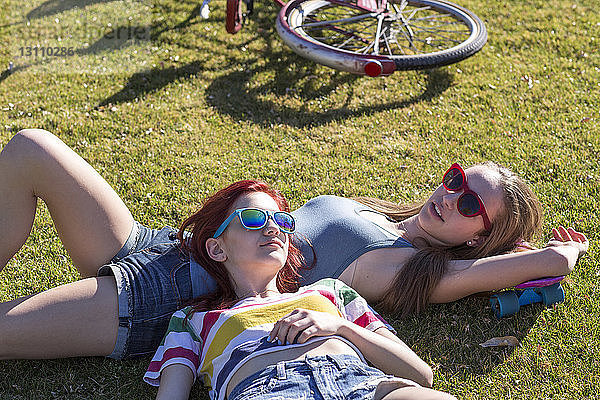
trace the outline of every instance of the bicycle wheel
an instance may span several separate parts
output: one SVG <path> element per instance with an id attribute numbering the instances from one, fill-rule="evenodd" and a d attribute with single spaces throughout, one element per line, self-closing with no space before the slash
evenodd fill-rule
<path id="1" fill-rule="evenodd" d="M 277 31 L 284 42 L 294 51 L 304 57 L 333 68 L 357 74 L 367 74 L 373 76 L 390 74 L 396 70 L 407 70 L 431 68 L 455 63 L 473 55 L 483 47 L 487 40 L 487 33 L 482 20 L 470 11 L 444 0 L 292 0 L 280 11 L 277 21 Z"/>

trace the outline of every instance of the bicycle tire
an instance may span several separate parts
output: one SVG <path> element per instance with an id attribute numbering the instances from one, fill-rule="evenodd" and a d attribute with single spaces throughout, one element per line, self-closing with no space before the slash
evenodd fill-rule
<path id="1" fill-rule="evenodd" d="M 477 53 L 487 42 L 487 32 L 483 21 L 469 10 L 444 0 L 398 0 L 394 3 L 383 0 L 371 0 L 372 8 L 367 7 L 370 0 L 291 0 L 280 10 L 276 25 L 278 33 L 284 42 L 296 53 L 315 62 L 343 71 L 374 76 L 366 68 L 373 63 L 378 63 L 379 75 L 387 75 L 397 70 L 415 70 L 439 67 L 461 61 Z M 425 39 L 414 36 L 415 32 L 429 34 Z M 443 48 L 442 43 L 444 39 L 453 44 Z M 358 30 L 361 26 L 371 31 L 363 32 Z M 399 43 L 405 39 L 409 46 Z M 391 48 L 397 46 L 397 55 Z M 386 51 L 380 51 L 382 44 Z M 432 37 L 435 33 L 440 38 Z"/>
<path id="2" fill-rule="evenodd" d="M 227 0 L 226 7 L 226 31 L 231 34 L 237 33 L 242 27 L 243 20 L 242 5 L 242 0 Z"/>

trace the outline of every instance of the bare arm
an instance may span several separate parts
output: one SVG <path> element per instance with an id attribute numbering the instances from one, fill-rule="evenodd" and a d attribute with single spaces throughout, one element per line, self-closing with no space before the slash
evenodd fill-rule
<path id="1" fill-rule="evenodd" d="M 475 293 L 501 289 L 513 286 L 526 281 L 542 277 L 566 275 L 572 271 L 579 257 L 587 251 L 589 243 L 585 235 L 570 229 L 561 228 L 553 229 L 554 239 L 548 242 L 547 247 L 541 249 L 495 256 L 474 260 L 451 260 L 449 270 L 434 289 L 431 298 L 431 302 L 436 303 L 450 302 Z"/>
<path id="2" fill-rule="evenodd" d="M 353 343 L 361 352 L 375 367 L 388 374 L 409 379 L 423 386 L 431 387 L 433 380 L 433 373 L 429 365 L 421 359 L 402 341 L 386 328 L 380 328 L 373 332 L 359 326 L 349 321 L 343 320 L 344 322 L 340 328 L 339 334 Z"/>
<path id="3" fill-rule="evenodd" d="M 159 400 L 187 400 L 189 396 L 194 380 L 193 372 L 186 365 L 180 364 L 172 364 L 165 368 L 161 373 L 160 385 L 156 399 Z"/>
<path id="4" fill-rule="evenodd" d="M 433 374 L 431 368 L 421 359 L 403 342 L 386 328 L 380 328 L 375 332 L 361 327 L 345 319 L 332 317 L 331 314 L 311 310 L 297 309 L 277 322 L 269 338 L 278 338 L 283 342 L 292 343 L 297 336 L 297 343 L 303 343 L 313 336 L 325 336 L 336 335 L 344 337 L 354 344 L 369 361 L 377 368 L 388 374 L 409 379 L 427 387 L 432 387 Z"/>
<path id="5" fill-rule="evenodd" d="M 454 301 L 475 293 L 503 289 L 533 279 L 549 276 L 557 276 L 569 273 L 566 268 L 547 268 L 551 266 L 560 266 L 566 263 L 563 255 L 553 247 L 519 253 L 513 253 L 473 260 L 454 260 L 450 262 L 450 267 L 433 291 L 430 301 L 434 303 L 442 303 Z"/>

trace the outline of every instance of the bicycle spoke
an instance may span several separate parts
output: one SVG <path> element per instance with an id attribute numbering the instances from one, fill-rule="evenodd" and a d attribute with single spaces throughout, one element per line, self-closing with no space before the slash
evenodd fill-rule
<path id="1" fill-rule="evenodd" d="M 374 46 L 374 42 L 371 42 L 368 46 L 364 47 L 361 49 L 357 50 L 358 53 L 363 54 L 367 54 L 368 51 Z"/>
<path id="2" fill-rule="evenodd" d="M 454 33 L 466 35 L 464 34 L 470 34 L 465 30 L 443 29 L 442 26 L 455 25 L 457 24 L 455 23 L 446 23 L 448 24 L 434 25 L 424 25 L 412 24 L 410 25 L 414 28 L 418 28 L 424 31 L 440 31 L 448 33 Z"/>
<path id="3" fill-rule="evenodd" d="M 374 54 L 379 54 L 379 43 L 381 35 L 382 25 L 384 16 L 385 15 L 381 14 L 377 16 L 378 22 L 375 37 L 373 49 L 374 49 Z"/>
<path id="4" fill-rule="evenodd" d="M 412 18 L 409 20 L 414 21 L 425 21 L 438 20 L 450 18 L 452 17 L 448 14 L 437 14 L 435 15 L 429 15 L 417 18 Z M 451 22 L 458 22 L 455 20 L 453 18 Z"/>
<path id="5" fill-rule="evenodd" d="M 406 19 L 410 21 L 417 12 L 425 10 L 429 10 L 431 8 L 429 7 L 423 7 L 421 8 L 416 8 L 412 10 L 411 14 L 407 17 L 405 17 Z"/>
<path id="6" fill-rule="evenodd" d="M 349 48 L 358 49 L 357 51 L 362 52 L 369 49 L 373 44 L 361 36 L 361 32 L 357 29 L 346 29 L 340 26 L 332 25 L 334 23 L 341 23 L 348 24 L 351 22 L 358 22 L 360 26 L 356 27 L 360 29 L 362 24 L 362 32 L 369 31 L 374 24 L 376 23 L 371 20 L 363 21 L 352 17 L 348 18 L 324 21 L 319 21 L 321 16 L 310 16 L 309 22 L 297 27 L 305 29 L 310 32 L 314 32 L 310 28 L 320 30 L 317 28 L 325 29 L 326 32 L 333 31 L 334 35 L 329 34 L 325 36 L 318 38 L 334 47 L 348 50 Z M 367 47 L 352 45 L 353 42 L 361 43 Z M 343 43 L 338 43 L 338 39 L 344 39 Z"/>
<path id="7" fill-rule="evenodd" d="M 406 53 L 403 48 L 397 40 L 396 42 L 396 46 L 397 44 L 398 49 L 402 55 L 406 55 Z"/>
<path id="8" fill-rule="evenodd" d="M 353 40 L 356 39 L 353 37 L 349 37 L 349 38 L 338 46 L 334 46 L 341 49 L 347 48 L 345 46 Z"/>
<path id="9" fill-rule="evenodd" d="M 454 39 L 448 36 L 443 35 L 438 32 L 440 31 L 435 31 L 423 29 L 420 31 L 426 32 L 430 34 L 436 35 L 438 38 L 437 40 L 446 40 L 453 43 L 461 43 L 462 41 L 463 40 Z M 422 42 L 426 43 L 429 38 L 423 39 L 416 38 L 416 40 Z"/>
<path id="10" fill-rule="evenodd" d="M 412 49 L 415 53 L 418 53 L 419 52 L 415 45 L 412 39 L 407 32 L 406 33 L 404 29 L 401 29 L 400 31 L 404 36 L 406 40 L 409 44 L 408 49 Z M 405 52 L 404 54 L 406 54 Z"/>
<path id="11" fill-rule="evenodd" d="M 388 55 L 393 56 L 393 53 L 390 46 L 389 42 L 388 38 L 389 40 L 388 34 L 384 35 L 384 42 L 388 51 Z M 383 33 L 385 33 L 388 29 L 388 27 L 385 27 Z"/>
<path id="12" fill-rule="evenodd" d="M 463 42 L 467 38 L 471 35 L 470 29 L 464 23 L 448 13 L 428 14 L 435 12 L 428 6 L 408 9 L 405 1 L 400 6 L 397 4 L 391 4 L 389 18 L 391 24 L 397 24 L 397 30 L 390 34 L 390 39 L 396 43 L 397 49 L 403 55 L 407 53 L 407 50 L 415 54 L 420 54 L 431 51 L 429 49 L 434 48 L 440 50 L 452 47 Z M 392 53 L 391 49 L 387 50 Z"/>
<path id="13" fill-rule="evenodd" d="M 303 24 L 299 26 L 297 27 L 299 28 L 312 27 L 335 24 L 344 23 L 350 23 L 359 20 L 371 17 L 376 16 L 375 12 L 370 14 L 365 14 L 358 16 L 353 17 L 334 20 L 320 21 L 312 23 Z"/>

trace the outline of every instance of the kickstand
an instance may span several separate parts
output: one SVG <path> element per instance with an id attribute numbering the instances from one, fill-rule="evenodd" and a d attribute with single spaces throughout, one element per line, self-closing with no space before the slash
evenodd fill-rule
<path id="1" fill-rule="evenodd" d="M 254 0 L 243 0 L 246 5 L 246 7 L 247 11 L 246 11 L 245 15 L 251 15 L 253 12 L 253 8 Z"/>

